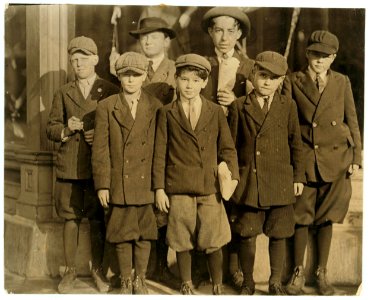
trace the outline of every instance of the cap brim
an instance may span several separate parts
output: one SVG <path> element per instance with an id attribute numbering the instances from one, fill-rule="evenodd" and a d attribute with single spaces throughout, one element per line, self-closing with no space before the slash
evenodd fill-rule
<path id="1" fill-rule="evenodd" d="M 96 55 L 96 53 L 94 53 L 86 49 L 80 48 L 73 48 L 69 50 L 69 54 L 71 54 L 71 55 L 77 52 L 81 52 L 87 55 Z"/>
<path id="2" fill-rule="evenodd" d="M 160 31 L 166 33 L 169 37 L 171 39 L 175 38 L 176 34 L 173 30 L 168 28 L 164 28 L 160 27 L 161 28 L 155 27 L 150 27 L 146 28 L 143 28 L 138 30 L 130 31 L 129 34 L 135 38 L 138 38 L 140 34 L 144 34 L 156 31 Z"/>
<path id="3" fill-rule="evenodd" d="M 124 67 L 126 68 L 122 68 L 118 70 L 116 70 L 116 74 L 120 74 L 125 73 L 130 71 L 138 74 L 142 75 L 146 73 L 146 71 L 138 68 L 132 67 Z"/>
<path id="4" fill-rule="evenodd" d="M 183 63 L 179 63 L 174 66 L 177 68 L 187 66 L 192 66 L 205 70 L 209 73 L 210 71 L 209 69 L 202 65 L 196 63 L 190 62 L 185 62 Z"/>
<path id="5" fill-rule="evenodd" d="M 268 62 L 262 62 L 256 61 L 256 64 L 263 68 L 263 69 L 267 70 L 276 75 L 281 76 L 286 75 L 287 71 L 288 70 L 284 70 L 276 65 Z"/>
<path id="6" fill-rule="evenodd" d="M 322 43 L 314 43 L 307 47 L 307 50 L 314 51 L 327 54 L 335 54 L 337 52 L 334 48 Z"/>

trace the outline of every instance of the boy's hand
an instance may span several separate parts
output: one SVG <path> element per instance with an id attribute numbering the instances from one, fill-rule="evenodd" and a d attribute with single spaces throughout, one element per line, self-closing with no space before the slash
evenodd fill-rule
<path id="1" fill-rule="evenodd" d="M 155 198 L 156 206 L 159 210 L 163 212 L 168 213 L 168 208 L 169 210 L 170 204 L 169 199 L 164 190 L 165 189 L 158 189 L 157 191 L 156 189 Z"/>
<path id="2" fill-rule="evenodd" d="M 296 196 L 300 196 L 302 193 L 304 188 L 304 184 L 302 183 L 294 183 L 294 195 Z"/>
<path id="3" fill-rule="evenodd" d="M 103 207 L 106 208 L 108 207 L 109 199 L 109 190 L 107 189 L 102 189 L 98 190 L 97 194 L 100 202 Z"/>
<path id="4" fill-rule="evenodd" d="M 83 122 L 80 121 L 80 119 L 74 116 L 72 116 L 72 117 L 68 119 L 68 130 L 72 132 L 78 131 L 83 129 Z"/>
<path id="5" fill-rule="evenodd" d="M 235 99 L 236 98 L 234 92 L 230 90 L 224 89 L 220 89 L 217 93 L 218 102 L 220 105 L 227 106 L 231 105 Z"/>
<path id="6" fill-rule="evenodd" d="M 355 164 L 351 164 L 349 167 L 348 172 L 350 176 L 351 176 L 355 175 L 358 171 L 359 169 L 359 165 Z"/>
<path id="7" fill-rule="evenodd" d="M 94 136 L 94 129 L 90 129 L 92 130 L 84 131 L 84 137 L 86 142 L 91 146 L 93 142 Z"/>

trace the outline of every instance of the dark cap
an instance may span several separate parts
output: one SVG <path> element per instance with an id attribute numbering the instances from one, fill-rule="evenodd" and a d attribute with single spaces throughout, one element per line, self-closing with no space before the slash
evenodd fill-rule
<path id="1" fill-rule="evenodd" d="M 339 42 L 337 37 L 333 34 L 327 31 L 323 30 L 317 30 L 312 33 L 308 41 L 308 43 L 307 50 L 316 51 L 321 53 L 330 54 L 334 54 L 338 52 L 339 48 Z"/>
<path id="2" fill-rule="evenodd" d="M 205 13 L 201 22 L 201 26 L 204 32 L 208 33 L 208 27 L 210 27 L 210 20 L 215 17 L 224 16 L 228 16 L 233 18 L 239 21 L 241 30 L 242 32 L 241 38 L 245 37 L 245 36 L 249 35 L 250 30 L 251 26 L 250 21 L 247 15 L 240 9 L 236 7 L 214 7 Z"/>
<path id="3" fill-rule="evenodd" d="M 166 22 L 166 21 L 160 18 L 156 17 L 147 17 L 149 18 L 144 18 L 140 20 L 138 25 L 138 29 L 133 31 L 130 31 L 129 34 L 135 38 L 138 38 L 140 34 L 144 34 L 156 31 L 160 31 L 166 33 L 169 37 L 171 39 L 175 38 L 176 34 L 174 30 L 172 30 Z"/>
<path id="4" fill-rule="evenodd" d="M 182 55 L 178 57 L 175 63 L 175 67 L 177 68 L 185 66 L 193 66 L 206 70 L 209 74 L 211 70 L 211 66 L 208 60 L 202 56 L 195 54 L 192 53 L 188 54 Z"/>
<path id="5" fill-rule="evenodd" d="M 260 66 L 260 67 L 269 71 L 276 75 L 281 76 L 285 75 L 287 71 L 288 67 L 287 61 L 286 61 L 285 57 L 280 54 L 276 52 L 270 51 L 265 51 L 260 53 L 256 56 L 255 63 Z"/>
<path id="6" fill-rule="evenodd" d="M 72 39 L 69 44 L 68 48 L 68 52 L 71 56 L 74 53 L 79 51 L 84 53 L 88 55 L 97 55 L 98 53 L 97 47 L 95 41 L 90 38 L 84 36 L 80 36 Z"/>
<path id="7" fill-rule="evenodd" d="M 116 74 L 118 75 L 122 73 L 124 73 L 128 71 L 132 71 L 139 74 L 143 74 L 147 72 L 148 66 L 148 62 L 147 58 L 143 55 L 135 52 L 126 52 L 119 57 L 116 62 L 115 65 Z"/>

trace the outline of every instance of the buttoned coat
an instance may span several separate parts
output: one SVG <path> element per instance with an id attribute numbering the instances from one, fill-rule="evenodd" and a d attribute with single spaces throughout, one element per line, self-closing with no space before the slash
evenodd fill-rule
<path id="1" fill-rule="evenodd" d="M 160 100 L 164 105 L 170 103 L 175 97 L 175 77 L 174 77 L 176 70 L 174 61 L 167 58 L 164 58 L 155 72 L 151 80 L 147 77 L 143 85 L 148 92 Z"/>
<path id="2" fill-rule="evenodd" d="M 132 116 L 127 101 L 122 93 L 111 96 L 99 102 L 96 112 L 95 129 L 95 135 L 92 150 L 92 157 L 93 177 L 96 190 L 103 189 L 110 189 L 110 203 L 114 204 L 129 205 L 140 205 L 154 203 L 154 194 L 151 190 L 151 174 L 155 132 L 156 116 L 157 111 L 162 105 L 160 101 L 145 91 L 143 89 L 138 103 L 135 120 Z"/>
<path id="3" fill-rule="evenodd" d="M 328 70 L 328 82 L 322 94 L 320 94 L 309 74 L 308 71 L 301 71 L 293 73 L 285 80 L 284 84 L 283 93 L 293 98 L 297 104 L 306 165 L 305 166 L 307 181 L 317 181 L 316 170 L 316 165 L 322 181 L 329 182 L 334 181 L 344 174 L 352 163 L 361 165 L 361 140 L 353 97 L 350 82 L 348 77 L 335 71 Z"/>
<path id="4" fill-rule="evenodd" d="M 234 145 L 226 119 L 220 106 L 213 103 L 201 96 L 202 102 L 201 113 L 195 129 L 193 130 L 185 114 L 180 100 L 176 100 L 160 109 L 159 114 L 156 135 L 153 169 L 153 189 L 165 189 L 166 193 L 173 194 L 184 194 L 207 195 L 213 194 L 219 191 L 219 186 L 217 174 L 217 165 L 222 161 L 226 162 L 232 174 L 233 179 L 239 179 L 236 151 Z"/>
<path id="5" fill-rule="evenodd" d="M 81 92 L 77 81 L 70 82 L 63 86 L 55 93 L 46 129 L 47 135 L 49 139 L 55 142 L 61 142 L 62 138 L 62 130 L 68 126 L 68 119 L 74 116 L 84 122 L 84 130 L 89 130 L 94 128 L 95 112 L 98 101 L 118 92 L 119 88 L 104 79 L 97 77 L 93 85 L 89 96 L 86 100 Z M 79 131 L 68 138 L 67 141 L 61 143 L 58 151 L 56 165 L 56 177 L 64 179 L 90 179 L 92 175 L 91 170 L 91 147 L 84 139 L 83 131 Z"/>
<path id="6" fill-rule="evenodd" d="M 233 91 L 236 98 L 246 95 L 247 91 L 249 90 L 246 85 L 246 81 L 248 80 L 251 75 L 252 70 L 254 66 L 254 61 L 249 58 L 243 56 L 236 51 L 234 51 L 233 57 L 237 58 L 240 62 L 239 66 L 236 73 L 236 80 L 235 85 Z M 206 57 L 211 65 L 211 72 L 210 72 L 207 86 L 201 91 L 202 95 L 216 103 L 218 103 L 217 98 L 218 85 L 219 69 L 219 62 L 217 56 Z"/>
<path id="7" fill-rule="evenodd" d="M 240 171 L 240 181 L 232 198 L 234 202 L 259 208 L 268 208 L 275 205 L 287 205 L 295 202 L 293 182 L 305 182 L 303 163 L 301 138 L 296 106 L 294 100 L 275 93 L 266 119 L 253 92 L 247 96 L 237 99 L 230 107 L 230 127 L 236 146 Z"/>

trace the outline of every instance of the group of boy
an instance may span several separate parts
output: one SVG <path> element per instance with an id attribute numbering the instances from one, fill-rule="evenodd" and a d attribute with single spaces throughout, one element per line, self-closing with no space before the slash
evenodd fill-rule
<path id="1" fill-rule="evenodd" d="M 102 272 L 104 240 L 115 247 L 120 271 L 120 294 L 149 294 L 145 279 L 151 250 L 151 241 L 158 239 L 156 245 L 159 258 L 158 273 L 167 268 L 168 246 L 175 251 L 179 271 L 181 295 L 194 295 L 192 276 L 192 252 L 196 250 L 205 253 L 214 296 L 223 294 L 223 277 L 230 277 L 242 295 L 252 295 L 256 291 L 253 275 L 257 236 L 262 233 L 268 236 L 270 265 L 269 295 L 302 294 L 305 281 L 303 263 L 309 225 L 314 224 L 318 230 L 318 268 L 315 273 L 319 294 L 330 295 L 335 292 L 326 276 L 327 261 L 331 243 L 332 223 L 342 222 L 347 211 L 351 194 L 350 175 L 355 173 L 361 164 L 361 141 L 349 78 L 330 69 L 339 48 L 338 37 L 327 31 L 316 31 L 310 36 L 306 53 L 308 61 L 306 69 L 286 76 L 288 69 L 286 59 L 277 52 L 265 51 L 257 55 L 254 62 L 235 51 L 236 42 L 250 32 L 249 18 L 238 8 L 214 7 L 204 15 L 201 28 L 212 37 L 216 56 L 207 58 L 193 53 L 182 55 L 174 62 L 166 58 L 166 48 L 176 33 L 159 18 L 149 17 L 140 21 L 138 30 L 129 33 L 139 41 L 143 54 L 128 52 L 117 56 L 113 67 L 121 85 L 121 91 L 96 76 L 94 67 L 98 62 L 96 45 L 90 38 L 78 37 L 71 41 L 68 51 L 77 80 L 61 88 L 55 95 L 48 125 L 48 137 L 62 144 L 58 153 L 57 168 L 56 201 L 58 214 L 65 219 L 64 245 L 67 268 L 58 289 L 62 293 L 72 288 L 76 279 L 75 259 L 81 218 L 88 217 L 91 225 L 93 269 L 92 274 L 99 290 L 104 293 L 109 287 Z M 294 235 L 295 244 L 294 258 L 295 268 L 287 287 L 282 285 L 282 275 L 287 239 Z M 237 187 L 230 199 L 222 196 L 220 178 L 222 164 L 227 166 L 227 184 Z M 228 274 L 223 274 L 223 260 L 228 262 Z M 104 207 L 107 211 L 108 219 L 105 230 Z"/>

